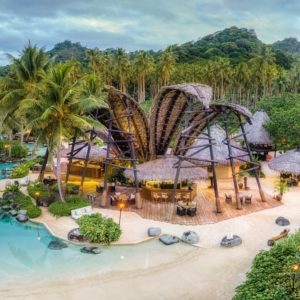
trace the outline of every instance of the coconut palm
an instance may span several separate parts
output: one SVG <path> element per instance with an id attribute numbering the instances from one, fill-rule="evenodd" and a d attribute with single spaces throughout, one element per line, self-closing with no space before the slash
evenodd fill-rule
<path id="1" fill-rule="evenodd" d="M 95 98 L 82 98 L 82 82 L 77 80 L 72 79 L 73 65 L 69 64 L 59 64 L 51 69 L 48 74 L 44 79 L 44 88 L 40 90 L 38 98 L 24 100 L 20 109 L 25 115 L 31 113 L 30 121 L 28 123 L 29 127 L 37 130 L 46 136 L 48 148 L 51 154 L 55 153 L 57 158 L 56 177 L 57 177 L 59 193 L 61 200 L 64 201 L 62 188 L 61 169 L 61 150 L 63 140 L 69 140 L 73 135 L 75 130 L 83 136 L 87 130 L 99 124 L 86 114 L 90 111 L 100 106 L 100 101 Z"/>
<path id="2" fill-rule="evenodd" d="M 35 97 L 37 91 L 37 85 L 41 82 L 43 77 L 49 66 L 49 60 L 43 49 L 40 49 L 35 46 L 32 46 L 30 43 L 22 50 L 20 58 L 16 58 L 10 55 L 8 55 L 12 63 L 11 67 L 11 71 L 8 76 L 2 78 L 0 83 L 2 91 L 0 95 L 0 106 L 1 116 L 0 120 L 2 124 L 10 121 L 9 119 L 13 118 L 21 132 L 21 144 L 23 141 L 23 128 L 26 121 L 25 119 L 21 119 L 17 112 L 20 105 L 23 100 L 30 97 Z"/>
<path id="3" fill-rule="evenodd" d="M 146 80 L 146 76 L 150 73 L 151 69 L 153 66 L 153 60 L 152 58 L 147 52 L 143 51 L 139 51 L 136 57 L 135 62 L 135 68 L 137 73 L 138 81 L 138 101 L 144 101 L 146 97 L 145 89 L 146 85 L 145 80 Z"/>
<path id="4" fill-rule="evenodd" d="M 118 48 L 115 54 L 115 70 L 118 78 L 119 84 L 119 88 L 121 91 L 126 93 L 127 89 L 127 82 L 130 65 L 130 62 L 127 54 L 124 49 Z"/>
<path id="5" fill-rule="evenodd" d="M 168 85 L 173 71 L 176 63 L 176 56 L 172 50 L 171 48 L 167 48 L 161 55 L 159 62 L 158 68 L 159 68 L 161 83 L 162 86 L 164 86 Z"/>

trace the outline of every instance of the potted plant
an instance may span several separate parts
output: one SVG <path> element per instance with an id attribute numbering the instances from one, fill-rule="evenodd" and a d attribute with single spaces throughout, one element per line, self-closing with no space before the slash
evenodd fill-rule
<path id="1" fill-rule="evenodd" d="M 243 189 L 243 184 L 242 180 L 243 178 L 243 174 L 239 173 L 238 174 L 237 178 L 238 176 L 238 185 L 239 189 Z"/>
<path id="2" fill-rule="evenodd" d="M 279 180 L 275 185 L 275 190 L 278 194 L 274 197 L 279 201 L 281 201 L 284 193 L 288 191 L 288 187 L 286 182 L 282 180 Z"/>

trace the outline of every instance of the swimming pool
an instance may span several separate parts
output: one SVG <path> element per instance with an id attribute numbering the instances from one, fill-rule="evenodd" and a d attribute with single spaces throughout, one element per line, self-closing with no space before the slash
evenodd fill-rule
<path id="1" fill-rule="evenodd" d="M 44 156 L 46 152 L 46 148 L 48 147 L 42 146 L 38 146 L 35 152 L 35 156 Z M 28 151 L 32 152 L 35 146 L 35 143 L 30 142 L 25 144 L 28 149 Z"/>
<path id="2" fill-rule="evenodd" d="M 3 285 L 15 282 L 23 282 L 35 280 L 35 282 L 52 281 L 58 281 L 61 279 L 70 278 L 74 279 L 90 275 L 96 274 L 137 270 L 143 270 L 171 262 L 200 250 L 184 243 L 175 244 L 171 246 L 165 246 L 157 240 L 150 241 L 136 245 L 120 246 L 101 246 L 102 253 L 97 255 L 87 254 L 80 253 L 81 246 L 68 244 L 68 248 L 61 250 L 52 250 L 48 249 L 48 244 L 55 239 L 43 225 L 30 222 L 23 224 L 19 223 L 12 218 L 8 216 L 0 220 L 0 285 Z"/>
<path id="3" fill-rule="evenodd" d="M 0 180 L 3 179 L 7 178 L 6 177 L 5 174 L 2 174 L 2 171 L 7 169 L 10 170 L 19 163 L 17 162 L 10 162 L 8 163 L 1 163 L 0 166 Z"/>

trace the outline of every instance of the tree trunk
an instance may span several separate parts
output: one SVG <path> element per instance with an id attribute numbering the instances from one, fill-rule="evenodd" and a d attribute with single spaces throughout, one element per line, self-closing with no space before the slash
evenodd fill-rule
<path id="1" fill-rule="evenodd" d="M 22 123 L 21 125 L 20 128 L 21 126 L 20 133 L 20 142 L 21 146 L 23 146 L 24 140 L 24 127 Z"/>
<path id="2" fill-rule="evenodd" d="M 64 199 L 62 187 L 61 170 L 61 142 L 59 142 L 57 148 L 57 163 L 56 172 L 57 182 L 59 193 L 59 194 L 61 201 L 65 202 Z"/>
<path id="3" fill-rule="evenodd" d="M 42 167 L 40 171 L 39 177 L 39 181 L 42 182 L 44 178 L 45 171 L 49 156 L 49 152 L 48 147 L 47 147 L 45 155 L 43 161 Z"/>

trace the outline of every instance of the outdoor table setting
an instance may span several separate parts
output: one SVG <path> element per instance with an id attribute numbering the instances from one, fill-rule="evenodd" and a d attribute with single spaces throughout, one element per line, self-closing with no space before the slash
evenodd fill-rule
<path id="1" fill-rule="evenodd" d="M 177 215 L 182 216 L 186 215 L 191 216 L 195 216 L 196 214 L 197 209 L 197 205 L 195 201 L 178 201 L 177 205 L 177 209 L 176 211 Z"/>

